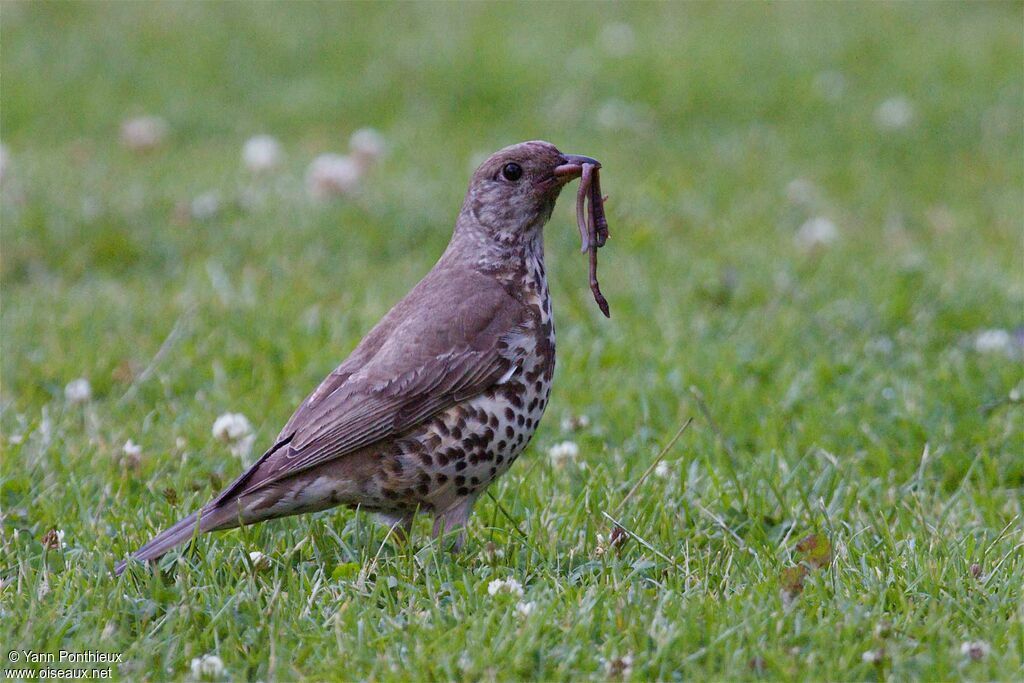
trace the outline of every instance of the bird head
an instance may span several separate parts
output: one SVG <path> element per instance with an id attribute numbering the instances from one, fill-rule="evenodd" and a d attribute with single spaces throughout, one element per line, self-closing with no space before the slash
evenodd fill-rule
<path id="1" fill-rule="evenodd" d="M 473 173 L 462 211 L 463 218 L 472 220 L 489 235 L 502 243 L 517 242 L 535 236 L 549 219 L 560 191 L 572 179 L 580 177 L 584 162 L 600 166 L 596 160 L 583 156 L 562 154 L 553 144 L 543 141 L 530 141 L 509 146 L 491 155 Z"/>

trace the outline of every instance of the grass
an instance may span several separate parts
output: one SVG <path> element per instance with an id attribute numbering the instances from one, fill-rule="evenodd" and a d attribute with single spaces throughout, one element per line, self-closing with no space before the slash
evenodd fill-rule
<path id="1" fill-rule="evenodd" d="M 1020 4 L 526 5 L 7 4 L 2 4 L 0 126 L 11 164 L 2 186 L 2 499 L 0 641 L 6 650 L 118 652 L 115 678 L 186 679 L 192 659 L 215 653 L 232 679 L 644 679 L 1019 680 L 1024 674 L 1024 421 L 1021 349 L 983 353 L 973 343 L 980 329 L 1014 329 L 1024 322 L 1022 223 L 1022 10 Z M 603 161 L 613 239 L 602 253 L 602 283 L 614 316 L 605 321 L 590 298 L 568 200 L 563 200 L 546 232 L 560 353 L 552 405 L 528 452 L 477 506 L 465 552 L 452 556 L 431 546 L 425 521 L 403 547 L 362 514 L 334 511 L 206 537 L 153 574 L 107 575 L 115 560 L 215 493 L 243 467 L 210 433 L 218 414 L 242 411 L 265 446 L 300 400 L 430 266 L 445 244 L 475 156 L 537 136 Z M 383 132 L 390 151 L 354 198 L 323 205 L 306 198 L 301 174 L 317 152 L 344 149 L 349 132 L 368 124 Z M 261 131 L 277 135 L 289 154 L 284 168 L 270 179 L 253 180 L 238 161 L 242 141 Z M 163 148 L 133 155 L 116 141 L 121 120 L 141 112 L 164 116 L 171 132 Z M 638 538 L 614 548 L 607 518 L 689 416 L 694 423 L 615 517 Z M 175 220 L 176 205 L 213 190 L 223 208 L 209 220 Z M 794 236 L 815 215 L 832 220 L 839 239 L 807 249 Z M 890 98 L 906 98 L 914 113 L 903 128 L 878 126 L 876 109 Z M 546 451 L 565 439 L 579 443 L 576 462 L 555 468 Z M 93 400 L 69 405 L 63 387 L 77 377 L 89 378 Z M 497 578 L 519 580 L 525 595 L 487 592 Z M 51 528 L 64 531 L 63 548 L 48 550 L 41 540 Z M 121 453 L 129 438 L 143 448 L 135 467 Z M 576 431 L 559 423 L 581 414 L 590 422 Z M 976 640 L 988 644 L 972 659 L 960 647 Z M 255 549 L 269 556 L 267 568 L 248 561 Z"/>

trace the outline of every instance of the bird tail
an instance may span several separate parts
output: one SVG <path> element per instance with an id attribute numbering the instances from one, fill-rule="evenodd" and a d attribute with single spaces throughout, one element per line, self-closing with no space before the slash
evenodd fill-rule
<path id="1" fill-rule="evenodd" d="M 246 486 L 251 484 L 262 464 L 283 446 L 291 442 L 292 436 L 290 435 L 276 443 L 260 457 L 258 461 L 241 475 L 212 501 L 198 511 L 191 514 L 159 534 L 132 554 L 129 559 L 118 563 L 114 571 L 116 577 L 122 574 L 130 561 L 135 560 L 142 562 L 155 560 L 174 548 L 187 542 L 197 535 L 215 530 L 229 528 L 267 518 L 254 517 L 245 515 L 239 505 L 229 501 L 238 501 Z"/>
<path id="2" fill-rule="evenodd" d="M 225 509 L 204 509 L 187 516 L 169 528 L 160 533 L 133 553 L 128 560 L 118 563 L 114 571 L 115 576 L 122 574 L 131 560 L 144 562 L 158 559 L 172 549 L 187 542 L 198 535 L 221 527 L 228 519 L 224 517 Z"/>

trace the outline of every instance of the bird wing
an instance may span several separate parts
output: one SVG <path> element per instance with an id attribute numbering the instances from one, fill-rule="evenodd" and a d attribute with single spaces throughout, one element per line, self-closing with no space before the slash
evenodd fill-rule
<path id="1" fill-rule="evenodd" d="M 517 341 L 528 332 L 529 309 L 491 278 L 476 272 L 459 272 L 436 268 L 372 330 L 351 355 L 305 400 L 279 435 L 277 444 L 218 498 L 215 505 L 230 497 L 244 495 L 409 429 L 443 409 L 475 395 L 506 379 L 523 360 L 522 344 Z"/>

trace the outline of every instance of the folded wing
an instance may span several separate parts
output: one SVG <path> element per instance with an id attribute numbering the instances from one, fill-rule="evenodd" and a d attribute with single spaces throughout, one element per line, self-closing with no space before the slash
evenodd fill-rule
<path id="1" fill-rule="evenodd" d="M 216 499 L 214 505 L 255 491 L 410 429 L 438 412 L 482 392 L 507 378 L 522 361 L 523 335 L 527 333 L 529 310 L 494 280 L 479 273 L 436 268 L 382 320 L 341 366 L 329 375 L 292 416 L 272 449 Z"/>

